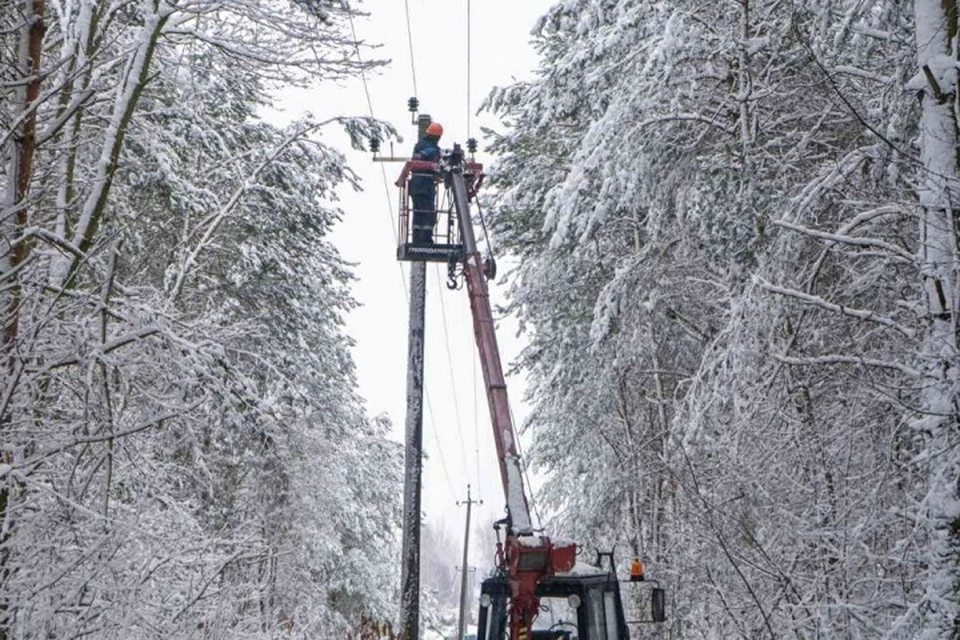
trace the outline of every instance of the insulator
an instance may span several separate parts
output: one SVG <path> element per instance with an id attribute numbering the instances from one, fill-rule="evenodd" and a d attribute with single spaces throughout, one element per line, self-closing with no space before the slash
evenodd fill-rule
<path id="1" fill-rule="evenodd" d="M 476 153 L 478 145 L 476 138 L 469 138 L 466 143 L 469 153 L 474 154 Z"/>
<path id="2" fill-rule="evenodd" d="M 416 113 L 419 108 L 419 100 L 415 97 L 411 97 L 408 101 L 408 110 L 412 113 Z"/>
<path id="3" fill-rule="evenodd" d="M 375 154 L 380 151 L 380 139 L 376 137 L 371 137 L 369 143 L 371 152 Z"/>

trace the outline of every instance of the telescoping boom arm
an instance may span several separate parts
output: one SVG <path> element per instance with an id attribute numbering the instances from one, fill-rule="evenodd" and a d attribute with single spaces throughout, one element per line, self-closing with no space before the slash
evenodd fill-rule
<path id="1" fill-rule="evenodd" d="M 496 573 L 482 581 L 477 636 L 489 640 L 503 640 L 508 628 L 510 640 L 529 640 L 533 637 L 568 638 L 571 625 L 582 640 L 629 640 L 628 623 L 661 622 L 665 620 L 665 592 L 654 579 L 645 582 L 640 560 L 636 559 L 631 581 L 656 585 L 651 591 L 651 619 L 626 621 L 612 552 L 597 554 L 596 566 L 576 562 L 577 548 L 574 542 L 551 538 L 534 529 L 525 488 L 517 438 L 512 421 L 487 284 L 488 264 L 481 259 L 472 225 L 470 203 L 483 181 L 482 165 L 466 161 L 459 145 L 450 152 L 443 152 L 438 163 L 409 159 L 396 183 L 400 190 L 400 202 L 398 259 L 416 263 L 446 262 L 453 287 L 457 284 L 457 264 L 462 263 L 491 418 L 501 480 L 505 496 L 507 516 L 493 524 L 497 530 Z M 410 173 L 442 178 L 454 210 L 438 210 L 435 201 L 430 212 L 422 202 L 410 203 Z M 436 225 L 437 217 L 446 218 L 446 232 L 432 229 L 429 241 L 410 233 L 412 223 Z M 557 598 L 565 599 L 559 622 L 554 619 Z M 600 568 L 602 557 L 609 557 L 609 570 Z M 533 624 L 540 617 L 539 625 L 553 625 L 533 631 Z M 553 613 L 541 617 L 541 598 L 544 603 L 543 611 Z M 566 620 L 568 608 L 574 616 Z M 506 530 L 501 543 L 500 532 Z"/>
<path id="2" fill-rule="evenodd" d="M 501 478 L 505 494 L 511 532 L 520 535 L 529 535 L 533 533 L 529 507 L 524 489 L 521 467 L 494 325 L 488 289 L 470 217 L 468 194 L 464 177 L 462 162 L 452 166 L 450 172 L 451 189 L 458 215 L 465 248 L 464 271 L 474 324 L 475 338 L 479 352 L 499 463 Z"/>
<path id="3" fill-rule="evenodd" d="M 540 600 L 536 593 L 538 584 L 558 572 L 570 571 L 575 564 L 576 546 L 573 542 L 552 541 L 547 536 L 534 534 L 528 502 L 524 489 L 517 444 L 510 413 L 506 388 L 483 266 L 472 227 L 465 170 L 469 171 L 471 166 L 464 163 L 462 151 L 456 146 L 451 155 L 443 161 L 442 173 L 453 198 L 464 243 L 464 268 L 474 325 L 475 336 L 482 368 L 508 513 L 508 529 L 501 566 L 511 585 L 510 634 L 511 640 L 523 640 L 529 636 L 533 621 L 539 613 Z M 474 180 L 479 180 L 479 176 L 471 175 Z"/>

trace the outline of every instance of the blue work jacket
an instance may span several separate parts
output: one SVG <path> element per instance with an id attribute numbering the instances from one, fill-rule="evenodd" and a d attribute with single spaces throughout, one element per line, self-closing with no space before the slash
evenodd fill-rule
<path id="1" fill-rule="evenodd" d="M 440 156 L 440 149 L 438 145 L 438 139 L 433 137 L 425 137 L 417 142 L 414 148 L 412 159 L 417 160 L 433 162 L 438 162 Z M 435 194 L 435 184 L 433 174 L 414 174 L 410 181 L 410 191 L 411 195 L 421 195 L 426 196 Z"/>

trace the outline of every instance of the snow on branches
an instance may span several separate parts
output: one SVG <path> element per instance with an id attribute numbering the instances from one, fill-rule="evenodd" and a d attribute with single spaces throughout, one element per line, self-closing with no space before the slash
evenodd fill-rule
<path id="1" fill-rule="evenodd" d="M 307 119 L 279 129 L 258 117 L 276 86 L 298 86 L 352 76 L 362 69 L 345 25 L 352 9 L 340 2 L 182 1 L 52 2 L 21 0 L 0 6 L 0 142 L 3 146 L 0 207 L 0 307 L 4 334 L 0 388 L 0 638 L 85 635 L 104 638 L 321 636 L 348 629 L 364 615 L 387 616 L 393 575 L 380 569 L 393 549 L 400 452 L 384 438 L 390 425 L 364 416 L 341 323 L 350 306 L 350 272 L 327 237 L 340 215 L 335 189 L 357 183 L 341 152 L 323 140 L 329 127 L 343 127 L 354 140 L 389 136 L 390 127 L 367 118 Z M 371 505 L 359 522 L 354 506 Z"/>

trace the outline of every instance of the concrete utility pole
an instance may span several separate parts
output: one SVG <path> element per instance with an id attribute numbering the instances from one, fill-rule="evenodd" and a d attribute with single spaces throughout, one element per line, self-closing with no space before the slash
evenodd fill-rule
<path id="1" fill-rule="evenodd" d="M 400 633 L 403 638 L 414 640 L 419 639 L 420 589 L 420 549 L 423 400 L 426 262 L 412 262 L 410 276 L 410 290 L 406 428 L 405 426 L 405 470 L 402 547 L 401 610 Z"/>
<path id="2" fill-rule="evenodd" d="M 463 640 L 466 628 L 467 596 L 468 557 L 471 511 L 472 504 L 479 502 L 471 499 L 470 490 L 470 486 L 468 483 L 467 500 L 457 504 L 466 504 L 467 509 L 463 550 L 461 578 L 460 606 L 459 613 L 458 640 Z"/>

